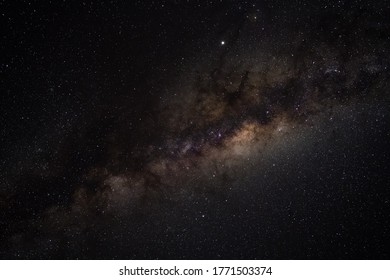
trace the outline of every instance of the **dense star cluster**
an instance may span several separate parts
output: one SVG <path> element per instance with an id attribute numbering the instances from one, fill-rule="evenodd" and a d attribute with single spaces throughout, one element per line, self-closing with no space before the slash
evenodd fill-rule
<path id="1" fill-rule="evenodd" d="M 385 245 L 390 233 L 389 161 L 390 157 L 390 4 L 385 1 L 165 1 L 132 1 L 122 4 L 106 1 L 45 3 L 37 1 L 1 2 L 2 46 L 1 72 L 0 189 L 0 257 L 16 259 L 86 259 L 253 259 L 325 259 L 390 258 L 390 250 Z"/>

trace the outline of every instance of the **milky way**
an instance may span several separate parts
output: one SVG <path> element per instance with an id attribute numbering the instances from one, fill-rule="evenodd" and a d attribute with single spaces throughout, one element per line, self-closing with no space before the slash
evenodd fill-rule
<path id="1" fill-rule="evenodd" d="M 102 75 L 92 62 L 120 49 L 119 37 L 115 46 L 91 39 L 97 46 L 97 56 L 90 59 L 80 56 L 92 65 L 77 65 L 64 73 L 86 73 L 86 84 L 101 80 L 103 87 L 83 86 L 83 82 L 71 83 L 53 69 L 49 75 L 58 86 L 49 85 L 48 96 L 58 90 L 58 100 L 36 113 L 36 122 L 19 132 L 10 119 L 23 118 L 26 113 L 4 109 L 7 126 L 2 130 L 4 140 L 0 199 L 3 248 L 0 252 L 5 258 L 311 258 L 387 258 L 390 252 L 383 245 L 389 232 L 388 213 L 388 172 L 390 39 L 389 7 L 378 3 L 376 9 L 368 6 L 326 3 L 314 7 L 304 3 L 290 6 L 282 2 L 273 5 L 267 2 L 208 4 L 185 21 L 179 4 L 168 1 L 168 9 L 177 21 L 184 20 L 183 27 L 158 29 L 157 25 L 166 23 L 165 11 L 158 12 L 150 30 L 150 40 L 163 40 L 154 46 L 139 47 L 142 31 L 122 31 L 125 19 L 117 19 L 121 28 L 117 36 L 129 36 L 123 45 L 129 44 L 136 52 L 120 50 L 121 56 L 129 58 L 129 64 L 122 64 L 121 60 L 107 62 Z M 77 44 L 71 39 L 71 46 L 81 52 L 90 52 L 91 45 Z M 107 23 L 108 32 L 101 30 L 109 43 L 114 23 Z M 90 7 L 94 17 L 101 18 L 104 9 Z M 9 78 L 10 97 L 17 91 L 16 82 Z M 123 94 L 114 94 L 119 79 L 123 85 Z M 123 78 L 121 73 L 105 76 L 117 68 L 128 72 Z M 62 59 L 59 54 L 44 50 L 46 56 Z M 65 53 L 65 60 L 76 60 L 76 54 Z M 189 37 L 182 42 L 175 33 L 179 31 Z M 26 140 L 13 141 L 12 135 L 19 139 L 29 129 Z M 136 4 L 140 11 L 148 10 L 148 4 Z M 38 78 L 27 77 L 24 83 L 28 84 Z M 113 16 L 127 17 L 115 9 Z M 135 19 L 136 25 L 143 26 L 143 19 Z M 39 118 L 44 120 L 44 129 L 40 129 Z M 149 60 L 157 52 L 160 59 Z"/>

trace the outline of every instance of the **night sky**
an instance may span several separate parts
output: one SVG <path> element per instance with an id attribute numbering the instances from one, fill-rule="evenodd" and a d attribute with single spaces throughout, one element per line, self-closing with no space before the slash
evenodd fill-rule
<path id="1" fill-rule="evenodd" d="M 200 0 L 130 1 L 1 1 L 0 6 L 0 259 L 388 259 L 390 230 L 390 3 L 386 1 L 275 0 L 251 1 Z"/>

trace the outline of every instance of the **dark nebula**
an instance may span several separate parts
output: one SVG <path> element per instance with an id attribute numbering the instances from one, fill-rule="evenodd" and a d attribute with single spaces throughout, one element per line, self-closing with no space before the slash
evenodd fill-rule
<path id="1" fill-rule="evenodd" d="M 0 256 L 4 259 L 388 259 L 390 255 L 387 239 L 390 235 L 389 187 L 390 161 L 390 4 L 385 1 L 129 1 L 125 4 L 102 2 L 70 2 L 8 1 L 0 3 L 2 27 L 0 165 Z"/>

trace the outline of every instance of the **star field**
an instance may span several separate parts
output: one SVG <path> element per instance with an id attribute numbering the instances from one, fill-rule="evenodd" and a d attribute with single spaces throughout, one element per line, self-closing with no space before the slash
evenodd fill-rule
<path id="1" fill-rule="evenodd" d="M 387 259 L 390 251 L 386 245 L 390 229 L 389 162 L 390 158 L 389 131 L 390 4 L 385 1 L 137 1 L 123 4 L 106 1 L 64 2 L 8 1 L 1 3 L 2 53 L 1 63 L 0 200 L 0 257 L 7 259 Z"/>

